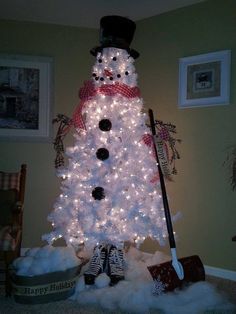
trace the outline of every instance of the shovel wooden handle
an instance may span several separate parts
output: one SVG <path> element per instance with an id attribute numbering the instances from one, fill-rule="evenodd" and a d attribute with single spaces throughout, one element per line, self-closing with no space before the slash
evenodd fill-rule
<path id="1" fill-rule="evenodd" d="M 174 236 L 172 223 L 171 218 L 166 190 L 163 173 L 159 163 L 159 160 L 156 146 L 155 141 L 156 132 L 154 118 L 152 109 L 149 109 L 149 114 L 151 129 L 153 137 L 153 140 L 155 155 L 157 163 L 157 166 L 159 174 L 160 182 L 162 193 L 163 202 L 164 210 L 166 221 L 167 228 L 170 248 L 176 248 L 176 245 Z"/>

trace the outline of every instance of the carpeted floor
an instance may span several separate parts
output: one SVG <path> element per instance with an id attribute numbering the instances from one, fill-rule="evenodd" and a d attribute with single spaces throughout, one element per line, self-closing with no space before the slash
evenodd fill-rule
<path id="1" fill-rule="evenodd" d="M 13 298 L 8 298 L 4 297 L 3 293 L 3 289 L 1 289 L 0 304 L 0 314 L 119 314 L 124 313 L 128 314 L 128 312 L 123 312 L 119 310 L 111 311 L 94 306 L 82 306 L 75 301 L 67 300 L 55 302 L 44 304 L 33 305 L 21 304 L 15 302 Z M 236 304 L 236 282 L 228 280 L 225 280 L 211 276 L 207 276 L 207 281 L 213 284 L 221 293 L 225 295 L 230 302 Z M 236 310 L 230 310 L 224 311 L 215 309 L 214 311 L 207 311 L 203 314 L 236 314 Z M 140 313 L 143 314 L 159 314 L 164 313 L 156 310 L 155 310 L 151 310 L 147 313 Z"/>
<path id="2" fill-rule="evenodd" d="M 216 277 L 210 276 L 206 276 L 206 280 L 213 284 L 221 293 L 225 295 L 230 302 L 236 305 L 236 281 L 227 280 Z"/>

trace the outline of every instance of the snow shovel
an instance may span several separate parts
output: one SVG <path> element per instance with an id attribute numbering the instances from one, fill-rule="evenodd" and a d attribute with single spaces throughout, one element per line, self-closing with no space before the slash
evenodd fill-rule
<path id="1" fill-rule="evenodd" d="M 177 288 L 179 288 L 188 283 L 194 282 L 201 281 L 205 280 L 205 274 L 204 267 L 199 257 L 200 256 L 195 255 L 178 259 L 177 258 L 176 249 L 176 245 L 173 230 L 170 212 L 168 202 L 165 185 L 164 178 L 161 167 L 159 163 L 158 153 L 155 142 L 156 132 L 154 119 L 153 115 L 153 111 L 149 108 L 149 115 L 151 127 L 153 138 L 153 143 L 155 155 L 156 158 L 159 176 L 162 194 L 164 211 L 167 227 L 170 248 L 172 260 L 167 262 L 147 267 L 155 283 L 155 293 L 160 294 L 166 292 L 172 291 Z"/>

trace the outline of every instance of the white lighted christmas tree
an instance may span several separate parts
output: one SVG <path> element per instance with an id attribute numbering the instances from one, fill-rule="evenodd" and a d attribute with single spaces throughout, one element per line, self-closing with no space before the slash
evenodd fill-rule
<path id="1" fill-rule="evenodd" d="M 101 46 L 96 48 L 92 51 L 96 58 L 92 71 L 92 77 L 80 90 L 81 103 L 75 111 L 73 122 L 76 130 L 74 146 L 67 149 L 68 166 L 59 170 L 59 174 L 63 179 L 61 186 L 61 194 L 55 203 L 54 210 L 48 217 L 53 226 L 53 232 L 43 237 L 50 243 L 60 237 L 64 238 L 67 244 L 75 246 L 82 244 L 93 247 L 102 243 L 109 243 L 120 248 L 126 240 L 140 244 L 148 236 L 162 244 L 166 235 L 166 229 L 162 199 L 160 187 L 156 176 L 157 172 L 156 163 L 151 145 L 147 145 L 151 137 L 149 129 L 146 125 L 146 114 L 142 112 L 143 104 L 137 85 L 137 76 L 134 65 L 134 59 L 139 55 L 136 51 L 129 48 L 135 27 L 131 31 L 130 35 L 124 28 L 123 22 L 136 24 L 127 19 L 118 17 L 106 17 L 101 21 L 102 31 Z M 123 28 L 125 40 L 121 41 L 119 33 Z"/>

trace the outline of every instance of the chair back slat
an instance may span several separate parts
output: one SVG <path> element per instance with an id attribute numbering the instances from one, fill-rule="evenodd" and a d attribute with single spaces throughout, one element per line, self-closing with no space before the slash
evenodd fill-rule
<path id="1" fill-rule="evenodd" d="M 14 189 L 18 191 L 20 190 L 20 173 L 12 173 L 0 172 L 0 189 L 3 190 L 10 190 Z"/>
<path id="2" fill-rule="evenodd" d="M 20 179 L 19 184 L 20 184 L 19 195 L 19 199 L 23 204 L 24 200 L 25 192 L 26 176 L 26 168 L 27 170 L 26 164 L 22 164 L 21 167 L 20 175 Z"/>

